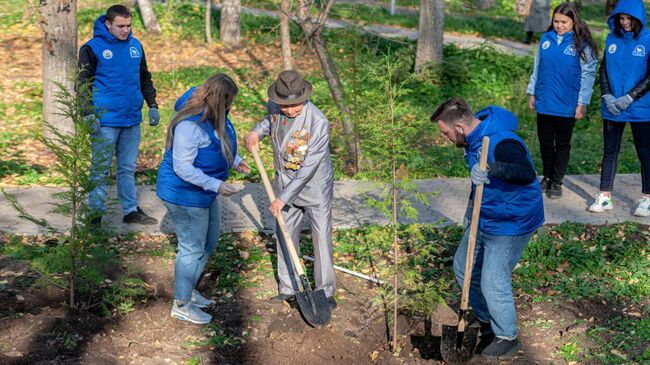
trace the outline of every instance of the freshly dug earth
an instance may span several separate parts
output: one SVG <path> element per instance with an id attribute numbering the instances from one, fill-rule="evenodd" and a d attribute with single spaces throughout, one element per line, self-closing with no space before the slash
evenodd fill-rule
<path id="1" fill-rule="evenodd" d="M 212 324 L 206 327 L 184 323 L 169 316 L 173 290 L 173 253 L 167 255 L 151 254 L 170 249 L 169 244 L 154 236 L 118 243 L 123 270 L 138 271 L 146 284 L 148 296 L 126 313 L 103 317 L 92 307 L 83 311 L 70 311 L 63 304 L 67 297 L 65 291 L 55 286 L 34 285 L 39 275 L 31 270 L 28 264 L 5 257 L 0 258 L 0 278 L 3 285 L 0 293 L 0 363 L 7 364 L 308 364 L 442 364 L 439 352 L 439 339 L 441 323 L 454 323 L 455 315 L 448 307 L 441 305 L 433 316 L 429 334 L 422 319 L 399 316 L 401 351 L 394 355 L 387 350 L 386 325 L 383 313 L 371 303 L 377 294 L 370 283 L 338 273 L 338 307 L 333 313 L 331 325 L 324 329 L 315 329 L 307 326 L 296 309 L 286 304 L 270 304 L 268 298 L 277 292 L 271 263 L 274 255 L 265 251 L 270 242 L 244 234 L 235 238 L 236 247 L 225 247 L 247 257 L 253 248 L 264 253 L 256 265 L 235 266 L 244 279 L 239 289 L 220 285 L 233 273 L 211 265 L 199 289 L 217 299 L 219 303 L 209 311 L 214 317 Z M 517 301 L 523 349 L 518 357 L 503 363 L 475 356 L 471 364 L 533 364 L 566 363 L 556 353 L 565 337 L 586 332 L 594 324 L 605 321 L 613 312 L 605 306 L 542 302 L 532 304 L 519 297 Z M 579 326 L 569 326 L 577 320 L 587 320 Z"/>

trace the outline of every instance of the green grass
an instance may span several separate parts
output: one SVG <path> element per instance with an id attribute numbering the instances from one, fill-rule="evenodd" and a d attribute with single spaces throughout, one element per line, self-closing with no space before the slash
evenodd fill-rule
<path id="1" fill-rule="evenodd" d="M 592 359 L 604 364 L 627 364 L 631 361 L 640 364 L 646 364 L 650 363 L 650 320 L 647 316 L 641 319 L 632 318 L 625 316 L 618 316 L 610 319 L 602 326 L 598 326 L 590 330 L 587 335 L 588 338 L 596 343 L 598 347 L 592 349 L 586 354 L 587 359 Z"/>

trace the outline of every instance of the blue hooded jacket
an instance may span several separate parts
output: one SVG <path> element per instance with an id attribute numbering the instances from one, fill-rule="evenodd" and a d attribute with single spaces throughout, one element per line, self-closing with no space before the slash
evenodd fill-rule
<path id="1" fill-rule="evenodd" d="M 496 235 L 515 236 L 533 232 L 544 223 L 543 201 L 540 184 L 536 179 L 528 185 L 519 185 L 511 184 L 490 176 L 490 183 L 485 185 L 483 195 L 479 223 L 479 230 L 484 233 Z M 526 150 L 528 160 L 533 164 L 532 159 L 524 141 L 514 132 L 518 126 L 518 121 L 515 115 L 509 111 L 496 106 L 490 106 L 478 112 L 475 117 L 483 121 L 466 137 L 468 145 L 465 149 L 465 158 L 470 170 L 480 159 L 482 140 L 484 136 L 489 136 L 490 140 L 488 156 L 488 165 L 495 162 L 494 150 L 501 141 L 509 139 L 518 141 Z M 472 200 L 475 193 L 476 186 L 472 185 Z"/>
<path id="2" fill-rule="evenodd" d="M 158 171 L 157 184 L 157 196 L 164 201 L 181 206 L 208 208 L 217 196 L 216 192 L 205 190 L 180 178 L 173 170 L 173 147 L 165 152 Z M 200 148 L 192 165 L 199 169 L 208 176 L 224 181 L 228 179 L 229 175 L 230 164 L 222 154 L 221 142 L 216 135 L 211 122 L 206 120 L 197 124 L 210 138 L 212 143 L 208 147 Z M 233 156 L 237 155 L 237 142 L 235 129 L 226 116 L 226 132 L 232 144 Z M 192 87 L 179 98 L 175 105 L 175 111 L 179 112 L 196 90 L 196 87 Z M 196 123 L 200 120 L 201 114 L 185 119 Z"/>
<path id="3" fill-rule="evenodd" d="M 109 32 L 106 26 L 106 16 L 102 15 L 94 22 L 94 36 L 87 44 L 93 52 L 97 60 L 96 72 L 92 86 L 93 92 L 93 101 L 95 113 L 99 118 L 102 126 L 113 127 L 129 127 L 141 123 L 142 119 L 141 111 L 144 99 L 141 91 L 140 76 L 140 66 L 143 52 L 141 43 L 129 33 L 128 39 L 121 41 Z"/>
<path id="4" fill-rule="evenodd" d="M 543 34 L 540 40 L 539 51 L 539 62 L 537 80 L 535 86 L 535 110 L 542 114 L 573 118 L 579 98 L 579 94 L 581 86 L 581 74 L 580 55 L 574 45 L 574 32 L 565 34 L 560 44 L 558 44 L 558 34 L 554 29 Z"/>
<path id="5" fill-rule="evenodd" d="M 626 94 L 640 82 L 647 77 L 648 64 L 650 55 L 650 33 L 647 29 L 647 20 L 646 11 L 642 0 L 620 0 L 608 19 L 608 23 L 611 33 L 607 36 L 605 49 L 606 55 L 606 67 L 609 85 L 613 96 L 618 98 Z M 623 122 L 645 122 L 650 121 L 650 92 L 633 101 L 628 108 L 616 117 L 608 111 L 604 101 L 602 105 L 601 112 L 604 119 Z M 634 38 L 633 32 L 624 32 L 622 37 L 617 37 L 614 31 L 617 14 L 628 14 L 641 22 L 642 28 L 638 38 Z"/>

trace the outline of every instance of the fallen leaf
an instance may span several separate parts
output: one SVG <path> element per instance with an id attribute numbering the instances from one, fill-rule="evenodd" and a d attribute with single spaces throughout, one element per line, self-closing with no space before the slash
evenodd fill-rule
<path id="1" fill-rule="evenodd" d="M 379 353 L 378 351 L 373 351 L 370 355 L 371 362 L 372 361 L 376 361 L 377 357 L 378 359 Z"/>

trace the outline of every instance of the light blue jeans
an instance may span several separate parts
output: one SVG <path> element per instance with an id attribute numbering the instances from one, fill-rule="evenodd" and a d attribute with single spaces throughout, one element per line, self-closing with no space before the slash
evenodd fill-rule
<path id="1" fill-rule="evenodd" d="M 190 301 L 192 292 L 196 286 L 209 258 L 219 239 L 220 233 L 220 218 L 218 200 L 216 198 L 209 208 L 187 207 L 164 202 L 175 227 L 178 243 L 178 251 L 175 262 L 174 275 L 174 300 Z"/>
<path id="2" fill-rule="evenodd" d="M 101 127 L 92 134 L 93 176 L 97 185 L 89 194 L 89 205 L 91 209 L 100 212 L 104 212 L 108 186 L 108 176 L 112 162 L 113 153 L 115 153 L 117 171 L 116 181 L 118 197 L 125 215 L 137 210 L 138 204 L 136 195 L 135 176 L 136 165 L 140 140 L 140 124 L 130 127 Z"/>
<path id="3" fill-rule="evenodd" d="M 517 337 L 517 323 L 515 307 L 512 291 L 512 273 L 524 250 L 534 232 L 516 236 L 503 236 L 486 234 L 478 230 L 475 244 L 474 261 L 469 296 L 469 302 L 479 320 L 483 322 L 490 322 L 495 336 L 503 339 L 512 340 Z M 454 261 L 454 272 L 457 280 L 462 288 L 469 237 L 469 228 L 467 228 L 461 243 L 455 254 Z"/>

